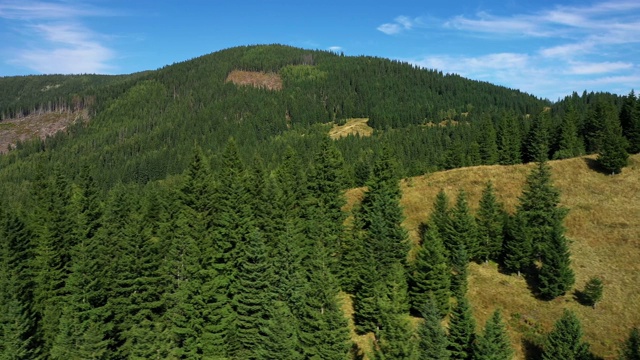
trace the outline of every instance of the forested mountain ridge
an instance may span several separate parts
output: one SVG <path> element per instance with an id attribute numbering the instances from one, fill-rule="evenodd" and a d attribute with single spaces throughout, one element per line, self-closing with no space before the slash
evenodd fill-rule
<path id="1" fill-rule="evenodd" d="M 507 358 L 514 352 L 506 330 L 518 315 L 495 311 L 482 332 L 476 330 L 473 307 L 477 305 L 477 269 L 495 269 L 472 264 L 498 264 L 505 277 L 530 298 L 548 305 L 567 298 L 588 272 L 572 264 L 572 249 L 565 235 L 568 210 L 554 181 L 548 159 L 572 158 L 599 181 L 632 189 L 637 159 L 627 154 L 640 152 L 640 103 L 633 92 L 624 97 L 607 94 L 575 94 L 555 104 L 516 91 L 379 58 L 342 56 L 332 53 L 274 45 L 232 48 L 154 71 L 119 77 L 50 78 L 59 82 L 83 80 L 72 92 L 40 99 L 32 93 L 3 95 L 7 112 L 19 117 L 42 111 L 67 111 L 77 99 L 90 120 L 79 121 L 51 137 L 16 143 L 16 149 L 0 156 L 0 355 L 20 359 L 328 359 Z M 402 208 L 403 195 L 415 185 L 409 177 L 445 169 L 498 167 L 529 171 L 514 209 L 499 202 L 502 184 L 485 183 L 487 174 L 468 173 L 474 187 L 484 187 L 478 210 L 474 209 L 477 189 L 459 185 L 455 203 L 450 206 L 445 185 L 435 198 L 432 214 L 418 217 Z M 534 323 L 527 354 L 531 358 L 586 358 L 590 353 L 575 312 L 565 312 L 549 334 Z M 373 126 L 371 136 L 328 137 L 334 125 L 359 122 Z M 611 278 L 593 278 L 579 302 L 596 307 Z M 259 80 L 236 85 L 229 75 L 238 71 L 262 76 L 278 86 L 263 86 Z M 344 189 L 366 185 L 358 205 L 346 212 Z M 7 80 L 30 82 L 34 91 L 63 89 L 41 77 Z M 622 347 L 617 343 L 592 349 L 596 354 Z M 346 298 L 353 304 L 353 317 L 344 317 Z M 584 161 L 576 156 L 598 153 L 597 160 Z M 627 349 L 637 351 L 632 331 Z M 427 206 L 421 194 L 409 196 Z"/>

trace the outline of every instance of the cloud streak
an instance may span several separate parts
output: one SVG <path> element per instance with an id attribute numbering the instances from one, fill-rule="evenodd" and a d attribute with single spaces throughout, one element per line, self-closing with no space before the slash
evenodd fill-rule
<path id="1" fill-rule="evenodd" d="M 115 58 L 115 51 L 106 45 L 107 36 L 98 33 L 85 26 L 85 19 L 91 17 L 116 16 L 113 11 L 96 8 L 82 3 L 31 1 L 16 2 L 0 0 L 0 18 L 10 21 L 16 33 L 14 47 L 9 56 L 7 62 L 14 65 L 23 66 L 39 73 L 60 73 L 64 74 L 79 73 L 108 73 L 115 68 L 109 62 Z"/>
<path id="2" fill-rule="evenodd" d="M 394 19 L 394 22 L 390 23 L 385 23 L 377 27 L 377 30 L 382 32 L 388 35 L 396 35 L 402 32 L 410 30 L 416 25 L 416 20 L 410 18 L 406 16 L 399 16 Z"/>
<path id="3" fill-rule="evenodd" d="M 528 13 L 519 13 L 503 16 L 496 16 L 487 11 L 479 12 L 472 16 L 458 15 L 440 21 L 434 26 L 429 26 L 428 32 L 442 31 L 474 43 L 467 46 L 460 46 L 451 53 L 429 54 L 405 60 L 418 65 L 518 89 L 554 100 L 583 89 L 615 92 L 625 94 L 631 89 L 638 86 L 640 75 L 640 63 L 634 54 L 638 54 L 637 46 L 640 42 L 640 1 L 614 0 L 580 6 L 555 6 Z M 499 52 L 500 48 L 508 48 L 511 52 Z M 400 22 L 393 23 L 400 27 Z"/>

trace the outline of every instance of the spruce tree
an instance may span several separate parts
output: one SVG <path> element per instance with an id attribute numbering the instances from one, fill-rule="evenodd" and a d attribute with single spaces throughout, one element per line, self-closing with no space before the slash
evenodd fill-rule
<path id="1" fill-rule="evenodd" d="M 499 310 L 496 310 L 486 324 L 482 336 L 479 336 L 475 344 L 474 359 L 481 360 L 510 360 L 513 358 L 514 352 Z"/>
<path id="2" fill-rule="evenodd" d="M 264 334 L 264 339 L 262 344 L 257 348 L 258 358 L 266 360 L 302 360 L 304 358 L 300 351 L 301 346 L 299 342 L 296 325 L 297 321 L 292 314 L 285 302 L 279 300 L 274 302 L 269 306 L 268 315 L 268 319 L 262 330 Z"/>
<path id="3" fill-rule="evenodd" d="M 495 128 L 493 122 L 488 114 L 482 116 L 480 124 L 480 134 L 479 147 L 481 163 L 483 165 L 492 165 L 498 163 L 498 156 L 497 137 Z"/>
<path id="4" fill-rule="evenodd" d="M 558 359 L 575 360 L 590 359 L 589 345 L 581 340 L 583 334 L 580 322 L 574 313 L 565 309 L 563 314 L 559 320 L 555 323 L 553 328 L 546 338 L 542 355 L 542 360 L 554 360 Z"/>
<path id="5" fill-rule="evenodd" d="M 520 129 L 515 114 L 504 114 L 501 118 L 498 124 L 497 131 L 498 163 L 502 165 L 511 165 L 521 163 L 521 148 Z"/>
<path id="6" fill-rule="evenodd" d="M 475 322 L 468 301 L 464 295 L 457 298 L 457 303 L 452 312 L 449 324 L 448 341 L 448 350 L 450 351 L 451 359 L 468 360 L 473 358 L 473 344 L 475 340 Z"/>
<path id="7" fill-rule="evenodd" d="M 449 301 L 451 294 L 450 290 L 451 284 L 450 275 L 450 269 L 444 254 L 445 250 L 436 230 L 429 228 L 423 235 L 423 241 L 417 253 L 412 269 L 410 294 L 412 311 L 418 314 L 422 311 L 428 302 L 434 301 L 440 315 L 443 317 L 449 312 Z"/>
<path id="8" fill-rule="evenodd" d="M 640 152 L 640 103 L 632 89 L 632 91 L 624 100 L 622 108 L 619 117 L 623 132 L 628 144 L 627 151 L 631 154 L 635 154 Z"/>
<path id="9" fill-rule="evenodd" d="M 622 135 L 622 131 L 616 119 L 609 119 L 606 123 L 603 132 L 602 132 L 601 145 L 598 152 L 598 156 L 596 160 L 600 167 L 608 174 L 616 174 L 620 173 L 623 167 L 627 166 L 629 156 L 626 150 L 627 145 L 627 141 Z"/>
<path id="10" fill-rule="evenodd" d="M 543 110 L 532 120 L 530 128 L 523 145 L 524 146 L 523 153 L 524 162 L 538 162 L 547 160 L 549 155 L 550 141 L 550 136 L 549 129 L 550 125 L 549 112 L 548 110 Z"/>
<path id="11" fill-rule="evenodd" d="M 578 134 L 578 130 L 577 126 L 578 122 L 578 114 L 572 104 L 570 103 L 559 128 L 559 137 L 557 149 L 553 155 L 553 159 L 564 159 L 579 156 L 585 154 L 584 145 Z"/>
<path id="12" fill-rule="evenodd" d="M 260 357 L 257 350 L 264 340 L 260 330 L 265 327 L 267 317 L 267 305 L 275 300 L 275 295 L 272 288 L 274 281 L 273 273 L 267 258 L 267 250 L 262 235 L 258 230 L 253 230 L 244 241 L 238 244 L 238 256 L 233 260 L 236 271 L 236 278 L 234 282 L 232 292 L 234 296 L 231 303 L 233 310 L 236 314 L 236 323 L 232 325 L 236 331 L 236 341 L 237 347 L 229 349 L 230 356 L 245 359 L 256 359 Z"/>
<path id="13" fill-rule="evenodd" d="M 446 250 L 451 246 L 450 242 L 452 230 L 452 225 L 451 212 L 449 208 L 449 199 L 443 189 L 441 189 L 436 196 L 433 206 L 432 212 L 429 219 L 429 227 L 435 228 Z"/>
<path id="14" fill-rule="evenodd" d="M 519 199 L 519 204 L 517 208 L 517 216 L 521 218 L 524 223 L 525 229 L 523 229 L 530 237 L 531 245 L 534 256 L 539 256 L 542 250 L 547 246 L 547 242 L 551 240 L 554 231 L 562 229 L 562 222 L 567 213 L 567 209 L 560 206 L 560 192 L 553 186 L 550 168 L 547 162 L 538 162 L 527 178 L 524 189 Z"/>
<path id="15" fill-rule="evenodd" d="M 478 226 L 479 240 L 480 244 L 478 254 L 478 258 L 485 261 L 492 260 L 497 261 L 502 250 L 504 231 L 503 227 L 504 223 L 504 211 L 501 204 L 497 201 L 492 182 L 488 181 L 486 185 L 481 197 L 476 218 L 476 222 Z"/>
<path id="16" fill-rule="evenodd" d="M 570 254 L 567 240 L 564 236 L 564 230 L 561 224 L 556 223 L 551 232 L 550 236 L 542 250 L 540 260 L 541 258 L 542 265 L 538 273 L 538 290 L 541 297 L 548 300 L 564 294 L 572 287 L 575 281 L 575 276 L 573 271 L 570 266 L 571 265 Z"/>
<path id="17" fill-rule="evenodd" d="M 595 308 L 597 303 L 601 300 L 603 291 L 603 285 L 602 280 L 598 277 L 592 277 L 586 284 L 583 292 L 583 296 L 586 303 L 594 308 Z"/>
<path id="18" fill-rule="evenodd" d="M 452 231 L 450 235 L 450 245 L 456 247 L 460 244 L 462 244 L 467 252 L 469 259 L 478 259 L 479 251 L 479 244 L 477 226 L 475 220 L 470 211 L 466 198 L 466 193 L 461 189 L 457 197 L 455 206 L 451 212 L 451 227 Z M 457 250 L 449 248 L 450 253 Z"/>
<path id="19" fill-rule="evenodd" d="M 377 300 L 379 304 L 380 312 L 380 326 L 375 333 L 377 339 L 376 358 L 391 359 L 410 359 L 414 356 L 415 348 L 407 311 L 407 295 L 406 280 L 404 274 L 404 270 L 399 263 L 392 268 L 390 277 L 387 279 L 386 290 Z"/>
<path id="20" fill-rule="evenodd" d="M 640 360 L 640 332 L 639 328 L 635 327 L 630 332 L 629 336 L 622 346 L 620 360 Z"/>
<path id="21" fill-rule="evenodd" d="M 419 324 L 417 332 L 418 336 L 417 355 L 417 359 L 424 360 L 448 360 L 450 355 L 447 349 L 448 343 L 445 331 L 440 322 L 441 314 L 436 303 L 432 297 L 426 301 L 421 312 L 424 321 Z"/>
<path id="22" fill-rule="evenodd" d="M 304 358 L 311 359 L 329 359 L 342 360 L 347 359 L 351 345 L 350 337 L 346 319 L 337 298 L 338 292 L 338 283 L 329 268 L 329 255 L 328 250 L 319 245 L 317 249 L 317 257 L 312 261 L 308 284 L 304 291 L 304 308 L 299 319 L 299 336 Z"/>
<path id="23" fill-rule="evenodd" d="M 32 241 L 32 233 L 24 222 L 22 216 L 12 211 L 0 218 L 0 333 L 2 340 L 0 340 L 0 359 L 30 359 L 38 357 L 40 349 L 36 338 L 38 321 L 33 308 L 33 303 L 35 286 L 34 279 L 35 275 L 31 266 L 31 261 L 34 254 L 34 245 Z"/>
<path id="24" fill-rule="evenodd" d="M 508 272 L 516 273 L 521 277 L 521 273 L 527 271 L 532 264 L 532 249 L 531 236 L 524 218 L 521 213 L 506 217 L 505 235 L 502 258 L 504 267 Z"/>

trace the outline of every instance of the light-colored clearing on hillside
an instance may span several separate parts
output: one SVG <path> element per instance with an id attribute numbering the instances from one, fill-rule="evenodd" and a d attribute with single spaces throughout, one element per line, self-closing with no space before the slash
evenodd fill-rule
<path id="1" fill-rule="evenodd" d="M 7 119 L 0 122 L 0 153 L 4 153 L 8 151 L 9 147 L 15 146 L 18 141 L 23 141 L 37 137 L 43 139 L 65 129 L 71 124 L 81 119 L 88 120 L 88 113 L 85 109 L 80 111 L 62 111 L 34 113 L 27 116 L 15 119 Z"/>
<path id="2" fill-rule="evenodd" d="M 229 74 L 224 82 L 231 82 L 239 86 L 252 86 L 258 88 L 265 88 L 271 90 L 281 90 L 283 86 L 281 78 L 279 74 L 273 73 L 257 72 L 253 71 L 233 70 Z"/>
<path id="3" fill-rule="evenodd" d="M 524 333 L 538 337 L 550 330 L 565 308 L 573 310 L 581 321 L 586 339 L 594 353 L 607 359 L 617 359 L 619 348 L 633 326 L 640 326 L 640 221 L 640 155 L 633 155 L 621 175 L 610 176 L 591 170 L 596 156 L 591 156 L 550 162 L 554 186 L 561 191 L 561 204 L 570 209 L 564 223 L 567 228 L 566 236 L 571 240 L 572 264 L 576 277 L 575 288 L 566 295 L 549 302 L 538 300 L 533 297 L 524 279 L 499 273 L 495 264 L 470 264 L 468 295 L 473 307 L 479 331 L 496 308 L 502 309 L 518 358 L 524 358 L 522 342 Z M 453 205 L 459 189 L 465 189 L 471 207 L 476 210 L 486 181 L 492 180 L 499 199 L 510 212 L 514 211 L 527 176 L 535 164 L 509 166 L 479 166 L 438 172 L 401 181 L 403 194 L 402 203 L 406 218 L 404 223 L 415 245 L 418 240 L 417 227 L 428 219 L 437 193 L 443 188 Z M 603 298 L 596 309 L 579 304 L 573 297 L 574 289 L 581 290 L 592 275 L 602 277 L 604 284 Z M 360 188 L 347 191 L 350 206 L 361 199 L 364 190 Z"/>
<path id="4" fill-rule="evenodd" d="M 366 137 L 371 136 L 373 132 L 373 128 L 368 125 L 367 123 L 369 119 L 367 118 L 353 118 L 348 120 L 344 125 L 336 125 L 335 123 L 329 132 L 329 136 L 333 139 L 339 139 L 351 135 L 358 135 L 362 137 Z"/>

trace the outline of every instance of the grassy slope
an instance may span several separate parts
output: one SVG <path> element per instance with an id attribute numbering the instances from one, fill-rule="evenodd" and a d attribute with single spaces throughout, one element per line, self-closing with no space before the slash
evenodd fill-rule
<path id="1" fill-rule="evenodd" d="M 617 358 L 618 348 L 632 326 L 640 326 L 640 252 L 640 154 L 630 157 L 630 165 L 618 176 L 608 176 L 589 169 L 594 157 L 578 158 L 551 162 L 554 184 L 561 192 L 561 203 L 571 210 L 565 221 L 567 237 L 574 241 L 571 246 L 573 265 L 576 275 L 575 289 L 581 290 L 588 279 L 596 275 L 603 279 L 605 288 L 602 302 L 594 309 L 579 304 L 571 293 L 550 302 L 541 301 L 534 298 L 523 279 L 499 273 L 495 264 L 482 265 L 472 264 L 470 268 L 470 287 L 469 294 L 480 329 L 497 306 L 503 310 L 519 358 L 523 358 L 523 333 L 536 337 L 549 330 L 564 308 L 570 308 L 578 314 L 593 352 L 608 359 Z M 410 230 L 412 241 L 417 241 L 417 229 L 420 223 L 427 220 L 437 192 L 443 188 L 453 202 L 459 188 L 466 189 L 472 208 L 477 208 L 483 186 L 489 179 L 493 182 L 499 198 L 510 212 L 514 211 L 526 177 L 534 164 L 510 166 L 479 166 L 429 174 L 402 181 L 403 198 L 402 203 L 406 217 L 404 225 Z M 351 203 L 360 198 L 363 189 L 355 189 L 346 193 Z"/>

